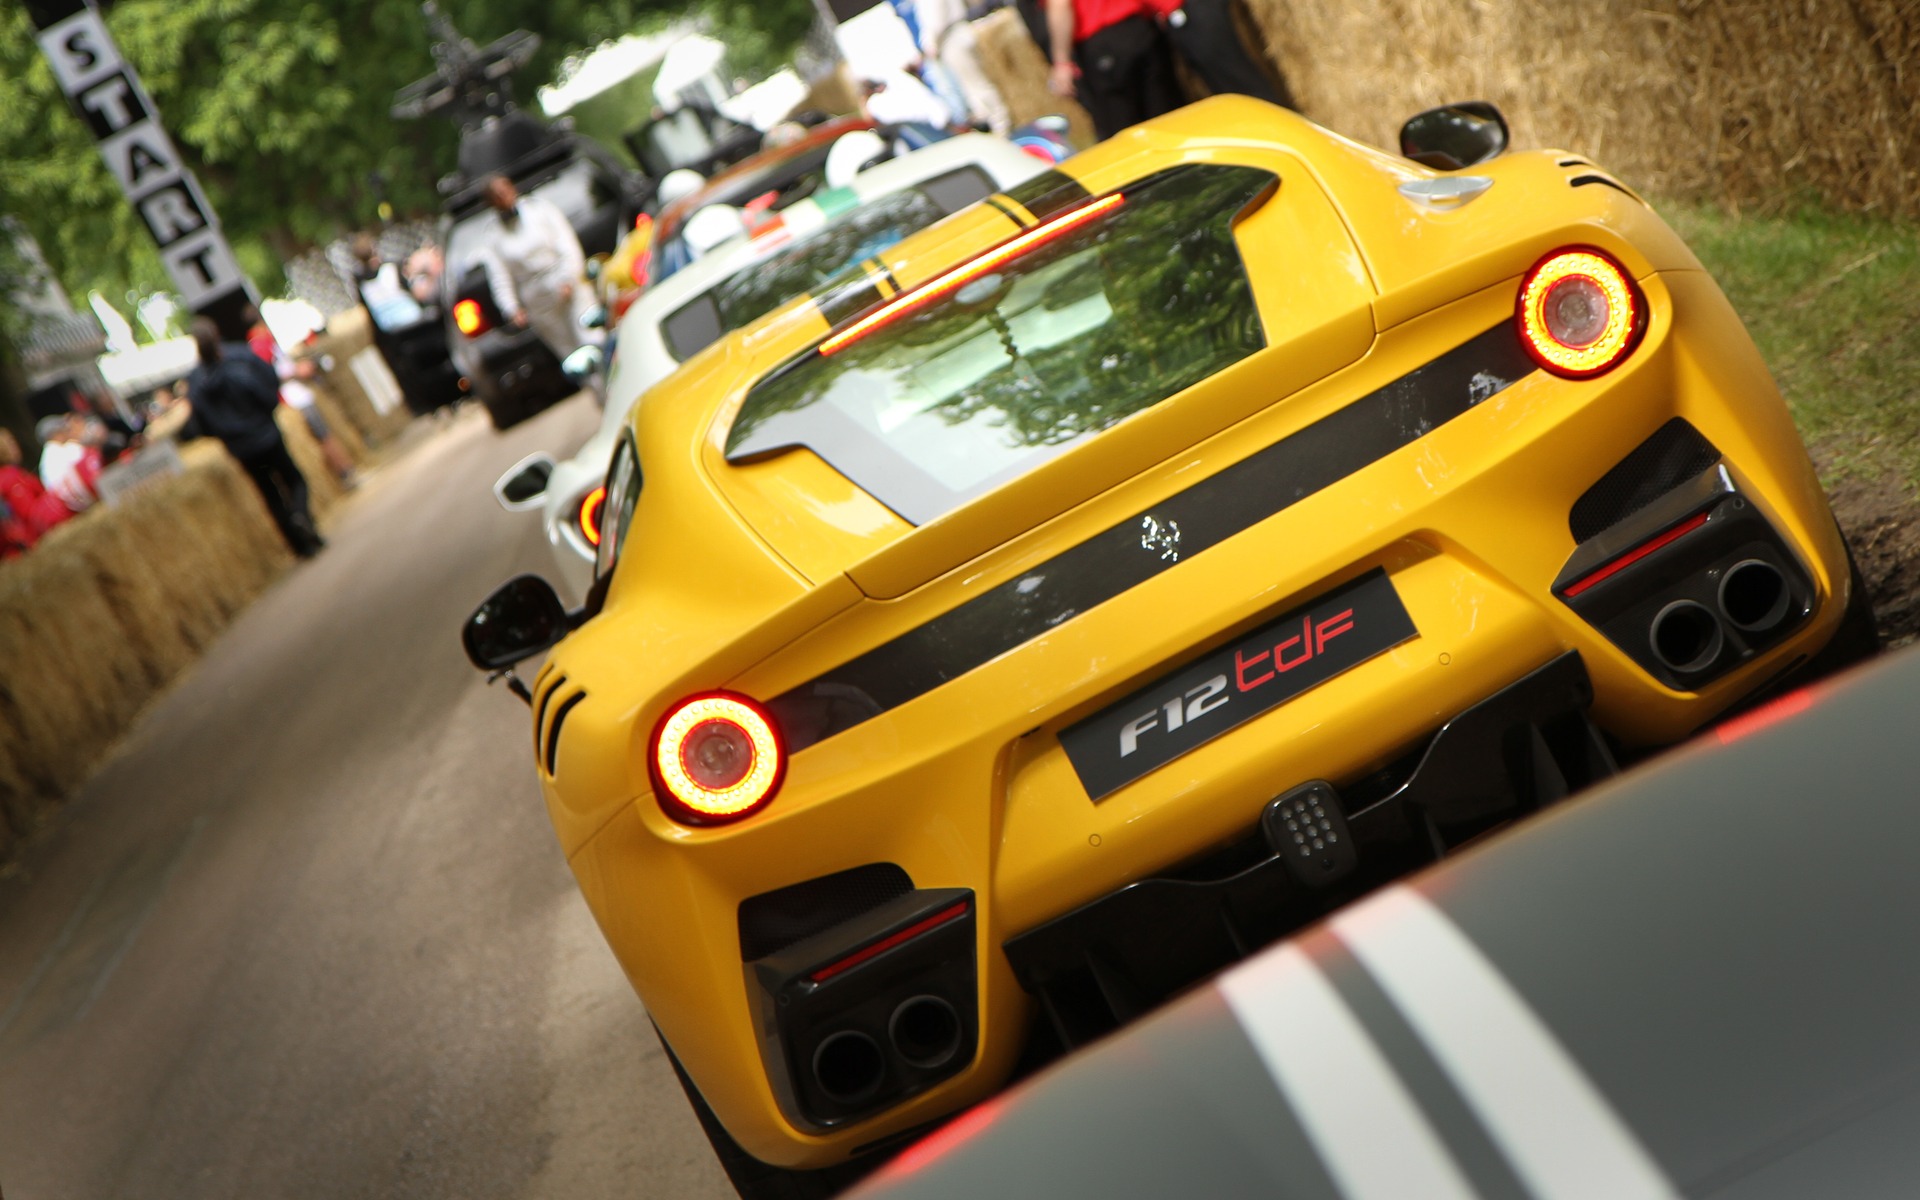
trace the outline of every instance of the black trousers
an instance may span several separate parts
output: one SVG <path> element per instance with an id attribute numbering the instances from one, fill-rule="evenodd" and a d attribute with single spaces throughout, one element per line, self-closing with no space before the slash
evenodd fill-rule
<path id="1" fill-rule="evenodd" d="M 1216 94 L 1237 93 L 1283 105 L 1289 101 L 1278 93 L 1248 52 L 1234 24 L 1231 0 L 1189 0 L 1166 21 L 1166 34 L 1176 52 L 1199 75 L 1210 91 Z"/>
<path id="2" fill-rule="evenodd" d="M 292 550 L 302 557 L 312 556 L 322 545 L 309 509 L 309 486 L 283 442 L 277 439 L 270 449 L 237 458 L 259 491 L 272 518 Z"/>
<path id="3" fill-rule="evenodd" d="M 1158 26 L 1144 16 L 1133 16 L 1098 31 L 1075 46 L 1074 55 L 1081 74 L 1077 87 L 1078 97 L 1091 116 L 1099 138 L 1106 139 L 1139 122 L 1169 112 L 1183 104 L 1167 43 Z"/>

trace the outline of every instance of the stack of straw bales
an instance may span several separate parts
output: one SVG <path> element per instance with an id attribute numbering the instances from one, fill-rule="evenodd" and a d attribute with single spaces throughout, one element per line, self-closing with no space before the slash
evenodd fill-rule
<path id="1" fill-rule="evenodd" d="M 1920 0 L 1354 0 L 1242 0 L 1265 48 L 1305 116 L 1370 144 L 1393 147 L 1400 122 L 1417 111 L 1454 100 L 1490 99 L 1510 118 L 1518 147 L 1558 147 L 1593 157 L 1637 186 L 1660 195 L 1710 199 L 1739 208 L 1779 209 L 1813 201 L 1844 209 L 1908 217 L 1920 216 Z M 1010 10 L 978 25 L 989 70 L 1022 120 L 1060 108 L 1045 90 L 1045 62 Z"/>
<path id="2" fill-rule="evenodd" d="M 1779 207 L 1814 199 L 1843 208 L 1911 217 L 1920 210 L 1920 6 L 1909 0 L 1636 0 L 1246 0 L 1305 115 L 1360 140 L 1391 147 L 1400 121 L 1420 109 L 1453 100 L 1490 99 L 1512 120 L 1518 146 L 1558 146 L 1591 156 L 1635 184 L 1660 194 L 1709 198 L 1737 206 Z"/>
<path id="3" fill-rule="evenodd" d="M 73 791 L 156 693 L 192 662 L 230 620 L 293 561 L 251 481 L 219 444 L 205 439 L 182 447 L 185 473 L 142 487 L 117 507 L 92 511 L 57 528 L 30 553 L 0 565 L 0 864 Z M 317 351 L 333 355 L 338 365 L 316 388 L 322 414 L 355 463 L 399 432 L 411 417 L 404 408 L 380 415 L 343 363 L 372 342 L 362 314 L 338 319 Z M 300 415 L 284 407 L 276 415 L 290 451 L 309 483 L 316 517 L 331 511 L 343 494 Z"/>
<path id="4" fill-rule="evenodd" d="M 141 489 L 112 511 L 82 516 L 57 528 L 31 552 L 0 567 L 0 851 L 0 862 L 78 784 L 156 692 L 193 661 L 222 628 L 292 560 L 251 483 L 224 450 L 209 441 L 183 447 L 186 472 Z"/>

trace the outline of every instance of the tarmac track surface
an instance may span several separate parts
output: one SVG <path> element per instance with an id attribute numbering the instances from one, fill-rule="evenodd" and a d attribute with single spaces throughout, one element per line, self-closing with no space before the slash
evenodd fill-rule
<path id="1" fill-rule="evenodd" d="M 456 626 L 493 585 L 517 571 L 549 569 L 537 518 L 498 509 L 488 491 L 499 472 L 535 448 L 572 452 L 598 417 L 580 397 L 500 436 L 477 411 L 414 426 L 409 446 L 335 516 L 329 550 L 272 586 L 148 714 L 0 891 L 0 1184 L 9 1200 L 415 1197 L 723 1197 L 731 1194 L 636 1000 L 577 894 L 546 819 L 532 767 L 526 708 L 466 666 Z"/>

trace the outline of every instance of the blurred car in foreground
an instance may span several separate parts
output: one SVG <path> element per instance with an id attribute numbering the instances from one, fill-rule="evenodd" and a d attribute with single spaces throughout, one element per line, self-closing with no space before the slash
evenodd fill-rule
<path id="1" fill-rule="evenodd" d="M 985 134 L 968 134 L 940 142 L 857 175 L 849 186 L 822 190 L 778 213 L 750 237 L 721 248 L 647 290 L 620 322 L 607 402 L 598 431 L 568 460 L 558 463 L 543 452 L 527 457 L 501 477 L 494 493 L 510 511 L 539 506 L 560 577 L 580 596 L 590 586 L 608 463 L 634 403 L 689 359 L 731 331 L 752 323 L 794 297 L 815 292 L 839 273 L 942 218 L 1038 174 L 1044 165 L 1004 140 Z"/>
<path id="2" fill-rule="evenodd" d="M 473 661 L 494 670 L 557 644 L 530 687 L 539 774 L 561 845 L 591 908 L 676 1059 L 735 1184 L 750 1197 L 820 1193 L 906 1135 L 1001 1088 L 1022 1059 L 1093 1040 L 1268 943 L 1616 770 L 1617 756 L 1671 743 L 1788 680 L 1874 651 L 1872 613 L 1786 407 L 1732 308 L 1680 239 L 1625 184 L 1564 151 L 1503 155 L 1505 126 L 1491 110 L 1456 106 L 1409 121 L 1401 157 L 1370 150 L 1259 101 L 1219 96 L 1139 126 L 867 260 L 858 276 L 716 343 L 640 404 L 612 460 L 592 590 L 578 614 L 529 576 L 496 592 L 465 629 Z"/>
<path id="3" fill-rule="evenodd" d="M 1907 654 L 1724 724 L 1692 746 L 1351 908 L 1017 1090 L 973 1110 L 897 1158 L 858 1196 L 865 1200 L 1155 1200 L 1184 1196 L 1379 1200 L 1540 1197 L 1878 1200 L 1920 1194 L 1920 1026 L 1911 1015 L 1920 1007 L 1920 877 L 1911 864 L 1920 826 L 1907 750 L 1920 700 L 1920 654 Z"/>

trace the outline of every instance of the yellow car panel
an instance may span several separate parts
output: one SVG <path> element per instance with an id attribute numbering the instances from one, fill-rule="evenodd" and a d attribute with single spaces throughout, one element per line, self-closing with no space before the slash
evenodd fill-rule
<path id="1" fill-rule="evenodd" d="M 700 355 L 636 406 L 631 445 L 642 478 L 591 619 L 558 646 L 534 685 L 535 755 L 559 840 L 604 934 L 704 1103 L 744 1153 L 779 1168 L 827 1167 L 997 1090 L 1041 1013 L 1056 1021 L 1061 994 L 1037 983 L 1043 939 L 1068 939 L 1134 885 L 1252 845 L 1274 798 L 1313 781 L 1356 798 L 1382 778 L 1419 780 L 1411 762 L 1484 705 L 1549 670 L 1577 672 L 1591 701 L 1552 719 L 1631 748 L 1676 741 L 1822 651 L 1854 605 L 1846 552 L 1783 402 L 1725 298 L 1654 212 L 1591 165 L 1559 152 L 1509 155 L 1470 169 L 1493 184 L 1467 204 L 1435 210 L 1396 190 L 1436 172 L 1338 138 L 1285 111 L 1223 97 L 1141 126 L 1066 162 L 1045 191 L 994 198 L 886 251 L 837 292 L 801 300 Z M 1231 228 L 1266 345 L 915 525 L 832 445 L 776 444 L 730 460 L 734 425 L 768 379 L 815 369 L 823 337 L 1090 197 L 1129 189 L 1183 164 L 1204 172 L 1257 167 L 1278 180 Z M 1364 587 L 1402 607 L 1413 630 L 1273 704 L 1098 793 L 1071 751 L 1142 705 L 1119 738 L 1168 736 L 1218 703 L 1152 692 L 1298 612 L 1324 642 L 1342 631 L 1310 606 Z M 783 782 L 768 805 L 733 823 L 691 824 L 657 802 L 649 762 L 656 725 L 680 699 L 721 690 L 767 705 L 788 743 Z M 1595 379 L 1565 378 L 1523 362 L 1512 316 L 1523 276 L 1545 255 L 1567 246 L 1595 247 L 1621 264 L 1645 301 L 1644 333 L 1621 363 Z M 1729 631 L 1706 668 L 1660 667 L 1634 623 L 1641 608 L 1730 573 L 1735 553 L 1764 556 L 1801 608 L 1787 623 Z M 845 1019 L 893 1047 L 879 1092 L 833 1091 L 822 1064 L 839 995 L 881 1013 L 909 970 L 940 980 L 962 1031 L 957 1058 L 920 1068 L 885 1015 Z M 1676 418 L 1716 452 L 1711 464 L 1583 532 L 1573 514 L 1645 446 L 1679 445 Z M 875 911 L 967 897 L 883 940 L 850 933 Z M 1315 479 L 1257 509 L 1248 471 L 1270 461 Z M 861 909 L 838 879 L 893 880 L 909 882 Z M 1015 379 L 1041 378 L 1004 317 L 996 316 Z M 1194 522 L 1198 495 L 1240 514 L 1211 533 Z M 1703 487 L 1688 524 L 1641 525 Z M 940 960 L 915 949 L 951 938 Z"/>

